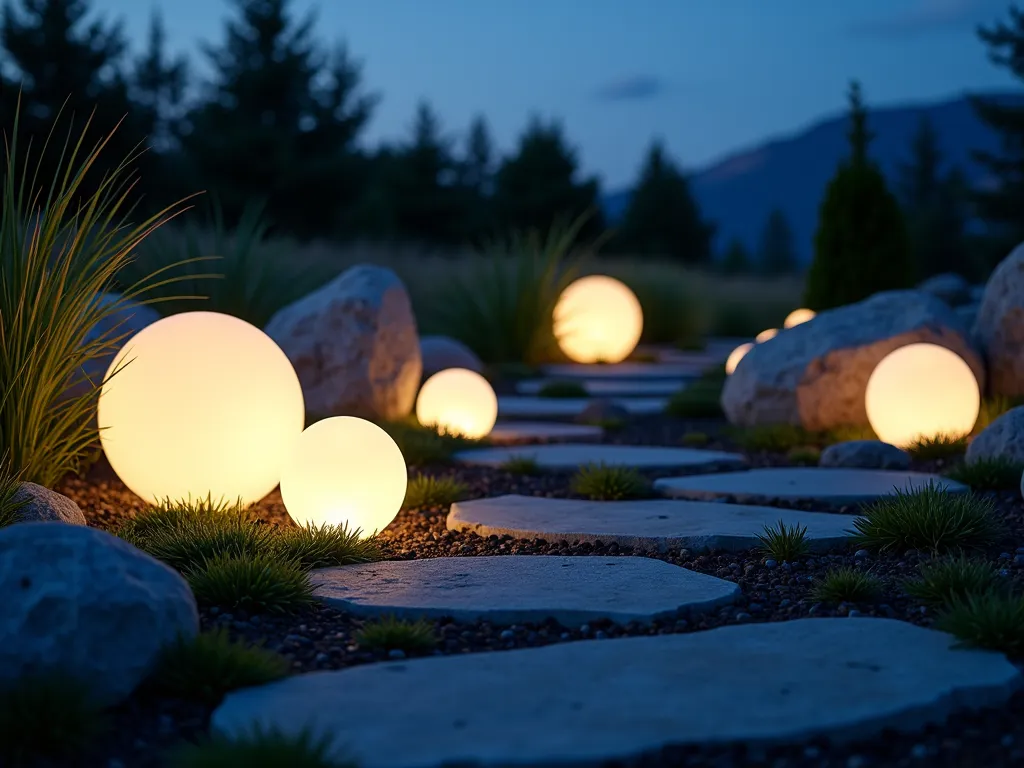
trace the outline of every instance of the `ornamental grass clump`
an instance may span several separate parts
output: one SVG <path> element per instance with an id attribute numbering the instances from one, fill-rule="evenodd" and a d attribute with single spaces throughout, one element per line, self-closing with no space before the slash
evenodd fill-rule
<path id="1" fill-rule="evenodd" d="M 448 506 L 465 498 L 469 491 L 468 486 L 452 477 L 439 477 L 420 474 L 409 480 L 403 505 L 403 509 L 415 509 L 427 507 Z"/>
<path id="2" fill-rule="evenodd" d="M 228 611 L 244 610 L 248 613 L 269 613 L 278 614 L 293 613 L 306 607 L 313 602 L 313 589 L 308 573 L 299 563 L 286 561 L 267 555 L 245 555 L 225 553 L 216 556 L 183 572 L 198 603 L 202 605 Z"/>
<path id="3" fill-rule="evenodd" d="M 950 633 L 962 641 L 966 646 L 982 648 L 1001 652 L 1015 658 L 1024 657 L 1024 597 L 1004 591 L 990 590 L 980 594 L 971 594 L 953 601 L 937 618 L 934 626 L 937 630 Z"/>
<path id="4" fill-rule="evenodd" d="M 433 623 L 425 620 L 409 621 L 390 616 L 386 616 L 378 620 L 369 622 L 357 633 L 354 638 L 359 646 L 366 649 L 387 651 L 400 650 L 406 653 L 426 652 L 432 650 L 437 644 L 437 636 Z"/>
<path id="5" fill-rule="evenodd" d="M 296 735 L 287 735 L 277 731 L 255 728 L 246 733 L 232 738 L 217 736 L 179 748 L 171 756 L 169 763 L 170 768 L 357 768 L 358 764 L 354 761 L 332 757 L 332 738 L 326 734 L 315 738 L 308 730 Z"/>
<path id="6" fill-rule="evenodd" d="M 779 562 L 795 562 L 809 553 L 810 545 L 807 536 L 807 527 L 795 524 L 787 527 L 784 521 L 780 519 L 776 526 L 765 526 L 763 535 L 758 533 L 757 537 L 761 544 L 760 549 L 762 553 Z"/>
<path id="7" fill-rule="evenodd" d="M 958 464 L 946 473 L 948 478 L 968 486 L 972 489 L 978 491 L 1016 490 L 1020 487 L 1024 468 L 1024 464 L 1007 456 L 995 456 Z"/>
<path id="8" fill-rule="evenodd" d="M 1000 582 L 998 570 L 994 565 L 984 560 L 968 557 L 962 553 L 955 557 L 939 559 L 922 565 L 918 577 L 907 581 L 903 587 L 908 595 L 928 605 L 935 607 L 949 605 L 970 595 L 982 595 L 996 588 Z"/>
<path id="9" fill-rule="evenodd" d="M 864 603 L 872 601 L 879 597 L 882 591 L 882 582 L 872 574 L 853 567 L 839 567 L 828 571 L 820 581 L 813 587 L 812 594 L 816 600 L 833 603 Z"/>
<path id="10" fill-rule="evenodd" d="M 593 500 L 615 501 L 648 497 L 651 492 L 650 483 L 635 468 L 619 465 L 591 464 L 580 467 L 571 482 L 572 491 L 578 495 Z"/>

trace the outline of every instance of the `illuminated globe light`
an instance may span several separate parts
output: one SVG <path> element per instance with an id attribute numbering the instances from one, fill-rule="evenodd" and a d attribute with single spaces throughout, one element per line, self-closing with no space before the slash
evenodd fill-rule
<path id="1" fill-rule="evenodd" d="M 606 276 L 594 275 L 581 278 L 570 284 L 559 297 L 554 312 L 554 334 L 563 353 L 577 363 L 619 363 L 630 355 L 639 341 L 643 326 L 643 315 L 641 305 L 631 290 L 621 282 Z"/>
<path id="2" fill-rule="evenodd" d="M 112 361 L 97 404 L 101 446 L 114 471 L 131 491 L 149 502 L 207 499 L 248 504 L 261 500 L 279 483 L 281 471 L 303 427 L 305 414 L 301 387 L 295 371 L 285 354 L 263 331 L 231 315 L 202 311 L 177 314 L 158 320 L 130 338 Z"/>
<path id="3" fill-rule="evenodd" d="M 865 404 L 869 423 L 880 440 L 905 449 L 919 440 L 943 436 L 955 439 L 970 434 L 979 415 L 980 399 L 979 385 L 970 367 L 959 355 L 944 347 L 928 343 L 915 343 L 895 349 L 880 361 L 867 381 Z"/>
<path id="4" fill-rule="evenodd" d="M 303 431 L 281 476 L 280 489 L 283 502 L 290 517 L 300 525 L 316 525 L 347 526 L 350 530 L 359 529 L 365 538 L 383 529 L 397 517 L 405 497 L 407 484 L 407 466 L 400 449 L 387 432 L 371 422 L 355 417 L 344 416 L 329 418 L 316 422 Z"/>
<path id="5" fill-rule="evenodd" d="M 727 375 L 731 375 L 735 370 L 742 358 L 754 347 L 754 343 L 747 342 L 739 346 L 730 353 L 725 364 L 725 371 Z"/>
<path id="6" fill-rule="evenodd" d="M 774 328 L 769 328 L 759 333 L 755 338 L 755 343 L 762 343 L 772 339 L 778 335 L 779 330 Z"/>
<path id="7" fill-rule="evenodd" d="M 446 432 L 472 439 L 479 439 L 488 435 L 496 423 L 498 408 L 497 397 L 489 382 L 482 375 L 467 369 L 453 368 L 441 371 L 428 378 L 420 390 L 416 404 L 416 415 L 421 425 L 434 427 Z"/>
<path id="8" fill-rule="evenodd" d="M 813 319 L 816 315 L 815 311 L 805 308 L 800 308 L 793 311 L 785 318 L 783 326 L 786 330 Z"/>

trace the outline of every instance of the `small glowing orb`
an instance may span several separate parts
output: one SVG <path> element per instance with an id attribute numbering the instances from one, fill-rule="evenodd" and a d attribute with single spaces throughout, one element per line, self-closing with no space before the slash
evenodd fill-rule
<path id="1" fill-rule="evenodd" d="M 805 308 L 800 308 L 793 311 L 785 318 L 783 328 L 788 329 L 813 319 L 816 315 L 815 311 Z"/>
<path id="2" fill-rule="evenodd" d="M 213 501 L 255 503 L 277 486 L 282 468 L 302 428 L 305 416 L 302 390 L 292 364 L 278 346 L 259 329 L 233 316 L 212 312 L 187 312 L 160 319 L 128 340 L 111 363 L 97 403 L 101 445 L 114 471 L 135 494 L 150 502 L 193 500 L 210 496 Z"/>
<path id="3" fill-rule="evenodd" d="M 731 352 L 725 364 L 725 371 L 727 375 L 731 375 L 735 370 L 742 358 L 753 348 L 754 344 L 748 342 L 739 346 Z"/>
<path id="4" fill-rule="evenodd" d="M 769 328 L 759 333 L 755 338 L 755 343 L 762 343 L 772 339 L 778 335 L 779 330 L 774 328 Z"/>
<path id="5" fill-rule="evenodd" d="M 882 441 L 905 448 L 919 440 L 943 436 L 958 438 L 969 434 L 974 427 L 979 413 L 980 399 L 979 385 L 973 372 L 962 358 L 947 348 L 930 343 L 914 343 L 892 351 L 878 363 L 867 382 L 865 404 L 870 425 Z"/>
<path id="6" fill-rule="evenodd" d="M 347 525 L 350 530 L 359 529 L 365 538 L 384 529 L 397 516 L 405 497 L 407 485 L 407 465 L 399 447 L 385 431 L 371 422 L 355 417 L 344 416 L 328 418 L 315 423 L 303 431 L 282 474 L 280 488 L 283 503 L 290 517 L 300 525 Z"/>
<path id="7" fill-rule="evenodd" d="M 467 369 L 453 368 L 441 371 L 428 378 L 420 390 L 416 404 L 416 414 L 420 424 L 437 428 L 446 432 L 472 439 L 482 438 L 489 434 L 496 421 L 498 408 L 497 398 L 489 382 L 482 375 Z"/>
<path id="8" fill-rule="evenodd" d="M 636 347 L 642 333 L 643 317 L 641 305 L 631 290 L 621 282 L 606 276 L 594 275 L 577 279 L 565 289 L 559 298 L 554 311 L 554 334 L 563 353 L 577 363 L 618 363 L 628 357 Z"/>

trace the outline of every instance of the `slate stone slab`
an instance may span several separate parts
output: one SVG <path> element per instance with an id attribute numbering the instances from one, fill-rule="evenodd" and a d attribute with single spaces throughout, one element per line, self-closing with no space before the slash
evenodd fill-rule
<path id="1" fill-rule="evenodd" d="M 576 382 L 584 388 L 589 396 L 596 397 L 670 397 L 685 387 L 688 380 L 680 379 L 648 380 L 638 379 L 583 379 Z M 528 396 L 539 396 L 544 387 L 558 379 L 544 380 L 523 380 L 516 385 L 517 394 Z"/>
<path id="2" fill-rule="evenodd" d="M 235 737 L 258 727 L 296 735 L 303 731 L 329 739 L 334 758 L 350 760 L 364 768 L 439 768 L 447 766 L 603 765 L 610 761 L 628 761 L 670 745 L 743 743 L 755 748 L 819 738 L 839 743 L 880 736 L 885 729 L 914 730 L 942 722 L 956 710 L 1002 706 L 1021 685 L 1020 672 L 1000 654 L 957 648 L 954 637 L 893 619 L 857 618 L 811 618 L 783 622 L 735 625 L 694 633 L 561 643 L 539 648 L 445 656 L 366 665 L 290 677 L 270 685 L 233 692 L 211 716 L 213 733 Z"/>
<path id="3" fill-rule="evenodd" d="M 788 526 L 806 526 L 808 542 L 814 550 L 828 549 L 845 544 L 855 516 L 776 508 L 666 499 L 608 502 L 507 495 L 452 504 L 446 523 L 450 530 L 474 532 L 482 536 L 511 536 L 518 539 L 616 544 L 638 550 L 659 552 L 680 548 L 695 550 L 715 549 L 737 551 L 747 550 L 760 545 L 757 535 L 764 533 L 765 526 L 774 526 L 781 520 Z"/>
<path id="4" fill-rule="evenodd" d="M 675 614 L 680 608 L 699 613 L 732 602 L 741 592 L 735 583 L 646 557 L 550 556 L 509 556 L 460 557 L 378 562 L 318 570 L 312 574 L 316 598 L 337 609 L 364 616 L 391 615 L 409 619 L 451 617 L 458 622 L 489 621 L 496 624 L 539 623 L 550 618 L 569 628 L 602 618 L 625 624 L 632 621 L 644 623 Z"/>
<path id="5" fill-rule="evenodd" d="M 621 379 L 632 380 L 641 379 L 645 380 L 668 379 L 677 380 L 699 376 L 706 366 L 699 361 L 694 363 L 686 362 L 660 363 L 634 363 L 626 362 L 614 364 L 579 364 L 573 363 L 543 366 L 541 370 L 546 377 L 553 379 L 595 379 L 612 380 Z"/>
<path id="6" fill-rule="evenodd" d="M 456 454 L 455 459 L 465 464 L 499 467 L 512 458 L 530 457 L 534 459 L 541 468 L 553 470 L 571 470 L 587 464 L 600 464 L 630 466 L 642 469 L 700 468 L 719 469 L 746 467 L 746 459 L 742 455 L 701 449 L 650 446 L 628 446 L 605 444 L 589 444 L 563 443 L 546 445 L 494 447 L 469 450 Z"/>
<path id="7" fill-rule="evenodd" d="M 968 492 L 968 487 L 937 475 L 916 472 L 841 468 L 766 468 L 737 473 L 720 473 L 662 479 L 655 481 L 655 488 L 668 496 L 679 498 L 702 499 L 729 497 L 741 502 L 761 502 L 769 500 L 816 501 L 831 504 L 849 504 L 869 502 L 894 493 L 896 488 L 905 493 L 926 488 L 930 482 L 953 493 Z"/>
<path id="8" fill-rule="evenodd" d="M 504 396 L 498 398 L 498 408 L 499 418 L 571 418 L 579 415 L 592 401 L 587 398 L 544 398 L 532 396 Z M 615 404 L 619 405 L 632 414 L 642 415 L 662 413 L 667 405 L 668 397 L 639 397 L 633 398 L 617 397 L 612 398 Z"/>
<path id="9" fill-rule="evenodd" d="M 487 437 L 492 443 L 499 444 L 536 441 L 540 442 L 565 440 L 576 441 L 600 440 L 604 433 L 603 428 L 593 425 L 571 424 L 552 422 L 538 422 L 517 421 L 513 422 L 498 422 Z"/>

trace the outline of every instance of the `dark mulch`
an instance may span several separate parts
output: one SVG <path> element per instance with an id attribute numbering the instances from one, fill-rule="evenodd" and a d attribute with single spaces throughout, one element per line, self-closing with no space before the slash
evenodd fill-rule
<path id="1" fill-rule="evenodd" d="M 801 617 L 862 615 L 896 618 L 929 627 L 934 615 L 902 593 L 901 583 L 915 574 L 923 556 L 913 551 L 878 557 L 839 550 L 810 557 L 798 563 L 768 566 L 759 552 L 696 554 L 682 549 L 656 556 L 668 562 L 737 582 L 744 592 L 738 604 L 704 615 L 681 615 L 647 626 L 600 623 L 568 628 L 549 621 L 538 625 L 495 626 L 488 623 L 437 622 L 438 654 L 496 651 L 588 639 L 700 631 L 733 623 L 779 621 Z M 947 724 L 914 734 L 885 736 L 869 743 L 837 746 L 820 743 L 795 745 L 756 756 L 734 748 L 670 749 L 634 762 L 635 766 L 821 766 L 851 768 L 874 766 L 1004 766 L 1024 762 L 1024 692 L 1003 709 L 953 717 Z M 385 660 L 389 655 L 361 650 L 353 639 L 364 621 L 321 605 L 293 617 L 271 617 L 203 611 L 203 628 L 224 625 L 235 635 L 262 644 L 289 657 L 295 672 L 334 669 Z M 156 768 L 169 745 L 205 732 L 209 708 L 176 702 L 151 700 L 139 695 L 113 713 L 110 736 L 79 764 L 93 768 Z M 383 551 L 391 559 L 512 554 L 597 555 L 632 555 L 630 548 L 564 542 L 524 541 L 449 531 L 445 528 L 446 508 L 404 511 L 380 538 Z M 553 497 L 569 497 L 569 473 L 522 476 L 485 468 L 437 467 L 422 470 L 431 474 L 455 476 L 470 487 L 472 497 L 518 494 Z M 91 525 L 110 529 L 143 506 L 105 467 L 98 466 L 87 480 L 69 480 L 62 490 L 79 503 Z M 736 450 L 719 421 L 690 422 L 650 416 L 608 435 L 607 442 L 679 446 L 682 435 L 699 430 L 710 436 L 709 448 Z M 819 603 L 810 596 L 816 578 L 838 564 L 866 569 L 881 579 L 885 590 L 878 601 L 863 605 Z M 1005 541 L 985 555 L 999 565 L 1005 578 L 1024 582 L 1024 506 L 1017 492 L 991 495 L 1010 532 Z M 259 515 L 270 523 L 290 524 L 276 492 L 259 506 Z M 750 457 L 753 466 L 785 465 L 784 456 L 762 454 Z M 914 469 L 943 471 L 935 462 Z M 857 510 L 845 508 L 831 511 L 846 515 Z"/>

